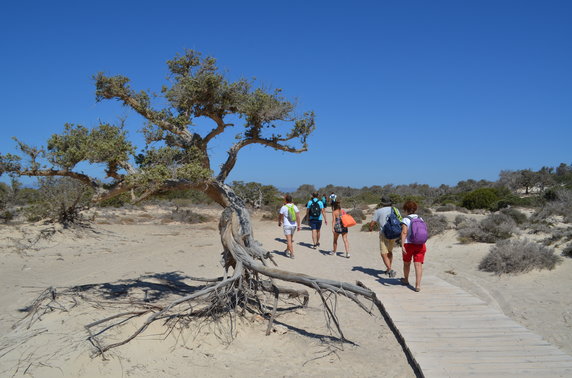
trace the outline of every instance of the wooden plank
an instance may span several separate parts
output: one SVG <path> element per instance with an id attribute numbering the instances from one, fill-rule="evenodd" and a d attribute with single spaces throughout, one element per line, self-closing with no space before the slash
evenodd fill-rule
<path id="1" fill-rule="evenodd" d="M 426 377 L 501 376 L 572 376 L 572 356 L 566 354 L 543 339 L 476 297 L 455 286 L 433 276 L 426 276 L 424 280 L 423 290 L 419 293 L 394 285 L 382 285 L 375 281 L 366 279 L 363 283 L 375 292 L 404 339 L 408 349 Z"/>

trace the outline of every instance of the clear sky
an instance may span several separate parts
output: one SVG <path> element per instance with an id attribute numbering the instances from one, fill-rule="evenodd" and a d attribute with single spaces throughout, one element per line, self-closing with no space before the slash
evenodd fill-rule
<path id="1" fill-rule="evenodd" d="M 159 91 L 167 75 L 166 61 L 189 47 L 215 57 L 230 78 L 254 78 L 265 87 L 282 88 L 285 96 L 298 100 L 300 111 L 314 110 L 318 128 L 309 140 L 309 151 L 302 154 L 290 154 L 252 145 L 240 152 L 238 163 L 227 181 L 242 180 L 293 188 L 302 184 L 362 186 L 417 183 L 435 186 L 471 179 L 497 180 L 500 170 L 534 169 L 572 162 L 572 1 L 537 0 L 365 1 L 102 1 L 18 1 L 3 2 L 0 13 L 0 153 L 15 152 L 12 135 L 37 146 L 43 144 L 51 134 L 62 131 L 65 122 L 94 126 L 100 121 L 113 122 L 126 115 L 129 133 L 137 142 L 142 140 L 137 132 L 143 124 L 140 116 L 113 102 L 96 103 L 93 75 L 100 71 L 130 77 L 134 88 Z M 222 139 L 211 149 L 216 166 L 226 154 L 228 139 Z"/>

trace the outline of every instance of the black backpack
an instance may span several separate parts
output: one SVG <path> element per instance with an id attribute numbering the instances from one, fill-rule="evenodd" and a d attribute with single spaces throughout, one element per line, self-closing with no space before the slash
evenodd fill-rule
<path id="1" fill-rule="evenodd" d="M 309 214 L 310 218 L 315 219 L 319 219 L 321 212 L 320 201 L 318 200 L 313 199 L 311 204 L 309 208 Z"/>
<path id="2" fill-rule="evenodd" d="M 383 233 L 386 238 L 391 240 L 399 238 L 401 234 L 402 230 L 401 223 L 398 217 L 394 208 L 392 207 L 390 214 L 388 217 L 386 222 L 383 227 Z"/>

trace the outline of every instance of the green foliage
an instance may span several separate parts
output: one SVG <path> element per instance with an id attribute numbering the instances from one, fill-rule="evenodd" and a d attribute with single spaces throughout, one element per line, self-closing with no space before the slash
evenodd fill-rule
<path id="1" fill-rule="evenodd" d="M 464 195 L 462 202 L 462 206 L 466 208 L 471 210 L 476 209 L 489 209 L 493 208 L 497 201 L 500 199 L 496 190 L 492 188 L 480 188 L 472 191 Z"/>
<path id="2" fill-rule="evenodd" d="M 259 183 L 253 182 L 234 181 L 231 186 L 237 195 L 243 199 L 248 204 L 258 209 L 262 208 L 273 211 L 281 206 L 283 200 L 278 189 L 271 185 L 263 185 Z"/>
<path id="3" fill-rule="evenodd" d="M 540 270 L 544 269 L 553 270 L 556 265 L 561 263 L 562 259 L 554 253 L 553 249 L 541 245 L 524 239 L 519 239 L 515 240 L 504 240 L 497 242 L 479 264 L 479 269 L 485 271 L 494 273 L 498 275 L 503 274 L 515 274 L 528 272 L 534 269 Z"/>
<path id="4" fill-rule="evenodd" d="M 69 170 L 73 168 L 81 161 L 86 161 L 90 163 L 105 163 L 110 171 L 116 172 L 120 165 L 124 162 L 128 161 L 129 157 L 134 153 L 134 148 L 130 142 L 126 140 L 126 134 L 122 127 L 106 124 L 101 124 L 97 127 L 90 130 L 83 126 L 71 124 L 66 124 L 63 134 L 53 134 L 48 141 L 47 146 L 48 152 L 47 157 L 50 162 L 56 166 Z"/>
<path id="5" fill-rule="evenodd" d="M 27 217 L 29 221 L 36 221 L 44 219 L 51 222 L 56 222 L 68 226 L 85 221 L 81 215 L 81 211 L 89 208 L 91 198 L 93 194 L 91 189 L 79 181 L 67 178 L 55 178 L 50 177 L 39 179 L 39 200 L 26 208 Z"/>
<path id="6" fill-rule="evenodd" d="M 108 207 L 118 208 L 123 207 L 130 203 L 131 201 L 131 197 L 130 193 L 123 193 L 121 194 L 113 197 L 102 201 L 97 204 L 98 206 L 103 208 Z"/>

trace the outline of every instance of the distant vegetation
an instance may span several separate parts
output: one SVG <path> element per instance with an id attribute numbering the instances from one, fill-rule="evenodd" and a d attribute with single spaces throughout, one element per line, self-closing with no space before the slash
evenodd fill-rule
<path id="1" fill-rule="evenodd" d="M 419 212 L 428 224 L 431 236 L 438 235 L 451 227 L 444 216 L 432 213 L 431 209 L 437 212 L 456 211 L 467 215 L 460 215 L 455 219 L 454 226 L 462 243 L 482 242 L 494 244 L 489 255 L 481 263 L 480 269 L 497 273 L 516 273 L 536 269 L 552 269 L 559 259 L 552 260 L 550 246 L 560 246 L 563 256 L 572 257 L 572 189 L 572 166 L 563 163 L 555 168 L 544 167 L 538 171 L 526 170 L 500 172 L 498 181 L 474 180 L 461 181 L 455 186 L 443 185 L 436 187 L 420 184 L 375 186 L 358 188 L 329 185 L 319 188 L 309 184 L 300 185 L 291 195 L 300 207 L 307 202 L 313 192 L 324 194 L 336 193 L 344 208 L 350 212 L 359 223 L 363 222 L 362 231 L 369 230 L 367 208 L 378 203 L 382 195 L 390 197 L 398 208 L 407 200 L 415 200 L 420 206 Z M 0 223 L 9 223 L 21 220 L 59 222 L 66 225 L 85 221 L 80 212 L 90 206 L 89 199 L 92 193 L 84 185 L 73 183 L 67 179 L 40 179 L 38 189 L 24 188 L 15 178 L 10 184 L 0 183 Z M 252 182 L 234 181 L 231 186 L 250 208 L 262 211 L 265 218 L 274 220 L 276 213 L 283 202 L 283 194 L 275 186 Z M 193 205 L 214 203 L 205 193 L 195 190 L 177 190 L 156 194 L 142 203 L 168 203 L 176 208 L 168 218 L 172 220 L 193 223 L 209 220 L 189 210 Z M 119 207 L 128 205 L 132 199 L 128 192 L 97 205 Z M 541 243 L 514 241 L 513 237 L 527 233 L 548 235 Z M 470 212 L 480 212 L 486 216 L 479 221 L 470 216 Z"/>

